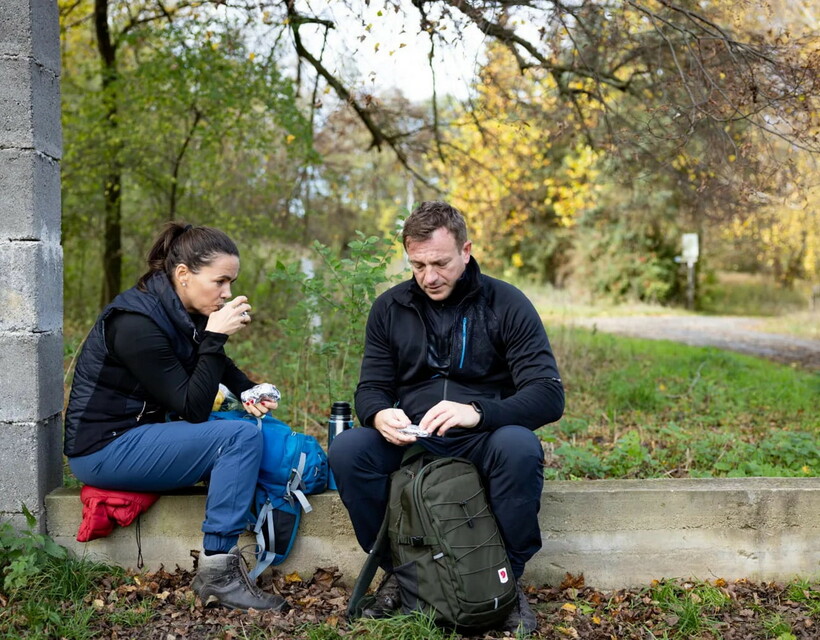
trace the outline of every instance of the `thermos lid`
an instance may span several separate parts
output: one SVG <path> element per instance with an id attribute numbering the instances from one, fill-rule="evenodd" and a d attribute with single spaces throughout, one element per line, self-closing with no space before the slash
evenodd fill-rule
<path id="1" fill-rule="evenodd" d="M 331 415 L 338 415 L 347 416 L 351 414 L 351 408 L 349 402 L 334 402 L 331 409 Z"/>

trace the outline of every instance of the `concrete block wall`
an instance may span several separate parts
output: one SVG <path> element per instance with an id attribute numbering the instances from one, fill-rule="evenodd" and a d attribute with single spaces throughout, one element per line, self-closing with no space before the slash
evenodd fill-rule
<path id="1" fill-rule="evenodd" d="M 539 515 L 543 548 L 528 564 L 523 580 L 531 584 L 560 584 L 566 573 L 584 576 L 587 585 L 607 590 L 642 585 L 661 578 L 788 580 L 798 576 L 813 580 L 820 579 L 820 478 L 785 479 L 779 478 L 546 482 Z M 314 510 L 303 516 L 301 529 L 290 558 L 277 569 L 310 577 L 317 567 L 338 566 L 346 584 L 353 585 L 365 556 L 357 544 L 346 512 L 335 491 L 309 497 Z M 146 569 L 192 567 L 191 550 L 200 549 L 205 493 L 165 495 L 141 518 L 142 551 Z M 56 541 L 80 554 L 136 569 L 137 551 L 135 526 L 117 529 L 110 537 L 82 544 L 74 540 L 82 516 L 78 489 L 58 489 L 47 498 L 49 533 Z M 241 544 L 254 542 L 249 536 Z"/>
<path id="2" fill-rule="evenodd" d="M 23 525 L 22 504 L 35 515 L 44 531 L 44 497 L 62 482 L 62 432 L 61 412 L 63 404 L 62 367 L 62 252 L 60 244 L 60 183 L 59 162 L 61 157 L 60 82 L 60 52 L 58 6 L 53 0 L 4 0 L 0 16 L 0 274 L 0 398 L 0 517 Z"/>

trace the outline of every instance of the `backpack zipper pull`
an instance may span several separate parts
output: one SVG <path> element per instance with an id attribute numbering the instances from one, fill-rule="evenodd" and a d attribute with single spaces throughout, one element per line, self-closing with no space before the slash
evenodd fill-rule
<path id="1" fill-rule="evenodd" d="M 466 507 L 467 503 L 465 500 L 459 503 L 463 510 L 467 519 L 467 526 L 474 529 L 474 525 L 472 517 L 469 513 Z"/>

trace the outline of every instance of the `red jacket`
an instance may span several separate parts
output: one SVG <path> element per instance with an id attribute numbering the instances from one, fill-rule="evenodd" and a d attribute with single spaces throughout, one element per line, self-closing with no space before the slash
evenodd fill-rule
<path id="1" fill-rule="evenodd" d="M 109 535 L 117 525 L 128 526 L 142 513 L 146 511 L 160 496 L 155 493 L 133 492 L 101 489 L 86 485 L 81 490 L 81 498 L 83 505 L 83 518 L 76 537 L 77 541 L 86 542 Z"/>

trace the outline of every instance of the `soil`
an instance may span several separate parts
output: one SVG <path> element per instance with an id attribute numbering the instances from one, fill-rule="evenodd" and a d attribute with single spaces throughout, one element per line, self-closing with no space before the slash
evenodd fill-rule
<path id="1" fill-rule="evenodd" d="M 721 316 L 659 316 L 645 317 L 634 316 L 630 317 L 606 317 L 577 320 L 578 325 L 595 328 L 601 331 L 634 337 L 674 341 L 694 346 L 709 346 L 764 358 L 786 364 L 793 364 L 812 371 L 820 371 L 820 341 L 762 331 L 756 328 L 760 323 L 758 319 L 747 317 Z"/>

